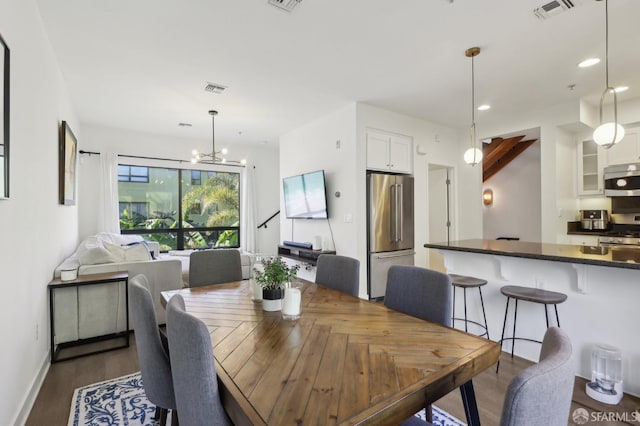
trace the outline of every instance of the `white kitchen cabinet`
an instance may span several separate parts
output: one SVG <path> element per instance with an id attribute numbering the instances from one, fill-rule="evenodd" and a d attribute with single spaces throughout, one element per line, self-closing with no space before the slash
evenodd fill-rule
<path id="1" fill-rule="evenodd" d="M 635 163 L 640 162 L 640 144 L 639 131 L 640 129 L 635 128 L 633 129 L 627 129 L 625 133 L 625 137 L 617 144 L 610 148 L 605 150 L 606 161 L 606 165 L 611 165 L 631 163 Z"/>
<path id="2" fill-rule="evenodd" d="M 366 141 L 367 169 L 372 170 L 388 171 L 411 174 L 413 161 L 412 154 L 412 139 L 409 137 L 374 131 L 368 131 L 366 135 Z"/>
<path id="3" fill-rule="evenodd" d="M 603 149 L 596 144 L 593 140 L 578 141 L 577 148 L 577 192 L 579 196 L 586 196 L 601 195 L 604 193 L 603 174 L 604 161 L 603 154 Z"/>

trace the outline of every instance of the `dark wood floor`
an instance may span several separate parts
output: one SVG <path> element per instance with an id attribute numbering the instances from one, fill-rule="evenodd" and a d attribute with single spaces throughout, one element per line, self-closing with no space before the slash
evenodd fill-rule
<path id="1" fill-rule="evenodd" d="M 26 424 L 36 426 L 63 426 L 67 424 L 72 394 L 75 388 L 139 371 L 134 338 L 131 338 L 131 347 L 57 363 L 51 365 Z M 508 384 L 517 373 L 532 363 L 517 357 L 511 359 L 508 355 L 503 354 L 498 375 L 492 367 L 473 379 L 482 425 L 498 425 L 503 400 Z M 584 379 L 576 379 L 571 413 L 578 408 L 585 408 L 590 412 L 601 412 L 609 416 L 626 416 L 631 420 L 633 412 L 640 420 L 640 399 L 627 395 L 619 405 L 614 407 L 598 403 L 585 395 L 585 383 Z M 453 392 L 440 400 L 435 405 L 464 421 L 464 413 L 459 392 Z M 640 422 L 605 421 L 595 422 L 591 421 L 586 425 L 609 425 L 640 424 Z M 575 424 L 568 418 L 568 425 Z M 524 418 L 522 425 L 527 425 Z"/>

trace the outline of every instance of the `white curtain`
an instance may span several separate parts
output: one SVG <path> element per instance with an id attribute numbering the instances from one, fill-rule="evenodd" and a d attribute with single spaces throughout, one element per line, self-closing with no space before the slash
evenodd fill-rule
<path id="1" fill-rule="evenodd" d="M 120 234 L 119 217 L 118 190 L 118 176 L 117 172 L 118 158 L 117 154 L 110 152 L 102 152 L 100 156 L 101 164 L 101 195 L 100 199 L 102 204 L 99 210 L 100 214 L 100 224 L 101 228 L 99 231 Z"/>
<path id="2" fill-rule="evenodd" d="M 255 169 L 253 165 L 247 164 L 241 173 L 242 184 L 241 191 L 242 196 L 241 205 L 241 222 L 240 226 L 241 232 L 241 237 L 240 246 L 242 250 L 255 254 L 256 246 L 256 211 L 254 190 L 255 188 Z"/>

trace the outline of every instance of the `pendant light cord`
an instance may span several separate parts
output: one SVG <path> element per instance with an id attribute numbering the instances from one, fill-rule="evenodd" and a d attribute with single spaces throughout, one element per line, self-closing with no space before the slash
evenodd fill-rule
<path id="1" fill-rule="evenodd" d="M 472 165 L 475 165 L 478 161 L 477 157 L 476 138 L 475 113 L 475 79 L 474 62 L 475 54 L 471 56 L 471 66 L 472 70 L 471 81 L 472 94 L 471 99 L 471 114 L 472 120 L 470 132 L 471 132 L 471 147 L 473 151 L 473 158 Z"/>
<path id="2" fill-rule="evenodd" d="M 215 147 L 215 116 L 216 114 L 210 112 L 210 113 L 212 117 L 212 153 L 214 157 L 214 161 L 215 159 L 216 154 Z"/>
<path id="3" fill-rule="evenodd" d="M 471 81 L 472 94 L 471 99 L 471 111 L 472 123 L 472 127 L 475 127 L 475 98 L 474 67 L 474 56 L 472 56 L 471 59 L 471 66 L 472 70 Z M 472 138 L 472 144 L 475 145 L 474 141 Z"/>
<path id="4" fill-rule="evenodd" d="M 607 94 L 611 93 L 613 97 L 613 134 L 609 143 L 598 143 L 606 149 L 610 148 L 615 144 L 618 137 L 618 125 L 617 102 L 617 94 L 614 88 L 609 85 L 609 67 L 608 63 L 609 43 L 609 29 L 608 6 L 608 0 L 605 0 L 605 80 L 606 86 L 601 96 L 599 112 L 600 118 L 600 127 L 603 126 L 603 119 L 604 101 Z M 594 140 L 596 140 L 595 134 L 598 130 L 597 128 L 594 134 Z M 623 136 L 624 133 L 620 132 Z"/>
<path id="5" fill-rule="evenodd" d="M 609 31 L 608 20 L 609 22 L 608 15 L 608 0 L 605 0 L 605 73 L 606 85 L 609 89 L 609 72 L 608 59 Z"/>

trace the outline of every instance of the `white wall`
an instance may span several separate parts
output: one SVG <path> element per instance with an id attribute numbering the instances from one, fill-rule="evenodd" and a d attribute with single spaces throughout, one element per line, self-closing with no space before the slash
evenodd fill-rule
<path id="1" fill-rule="evenodd" d="M 0 424 L 7 425 L 24 423 L 49 364 L 48 282 L 52 279 L 54 267 L 75 248 L 78 237 L 78 207 L 58 205 L 58 125 L 65 119 L 81 141 L 82 135 L 61 74 L 40 20 L 34 0 L 0 0 L 0 32 L 11 50 L 10 124 L 11 168 L 10 200 L 0 200 L 0 232 L 3 242 L 0 246 L 0 280 L 5 298 L 0 314 L 0 339 L 3 343 L 0 365 Z"/>
<path id="2" fill-rule="evenodd" d="M 566 223 L 572 207 L 576 205 L 575 178 L 575 166 L 576 162 L 575 143 L 564 128 L 580 124 L 580 103 L 572 102 L 534 111 L 509 113 L 496 116 L 493 120 L 478 124 L 481 139 L 492 135 L 512 133 L 522 129 L 540 128 L 540 168 L 541 172 L 540 183 L 541 193 L 540 202 L 541 242 L 556 243 L 566 237 Z M 570 198 L 568 194 L 573 194 Z"/>
<path id="3" fill-rule="evenodd" d="M 85 151 L 104 152 L 108 151 L 123 155 L 132 155 L 176 159 L 185 159 L 183 163 L 178 162 L 150 161 L 153 165 L 163 167 L 173 167 L 205 169 L 209 166 L 200 165 L 194 166 L 189 161 L 193 146 L 206 151 L 208 141 L 195 140 L 187 138 L 181 139 L 158 135 L 92 125 L 83 125 L 83 139 L 80 147 Z M 277 196 L 279 184 L 278 148 L 261 145 L 251 146 L 234 144 L 230 148 L 230 158 L 247 158 L 247 168 L 255 168 L 255 181 L 254 198 L 256 205 L 256 225 L 261 223 L 278 210 L 279 206 Z M 80 168 L 83 178 L 80 183 L 80 192 L 87 202 L 82 204 L 80 210 L 80 237 L 83 238 L 101 231 L 98 220 L 100 213 L 100 163 L 99 156 L 81 155 Z M 277 219 L 270 222 L 267 229 L 255 230 L 257 252 L 274 253 L 279 235 L 279 223 Z M 232 167 L 230 171 L 239 172 L 240 168 Z"/>
<path id="4" fill-rule="evenodd" d="M 483 189 L 492 189 L 494 200 L 492 205 L 483 205 L 483 239 L 495 239 L 499 237 L 518 237 L 521 241 L 541 242 L 541 212 L 540 202 L 541 198 L 540 147 L 539 140 L 531 145 L 517 157 L 483 184 Z"/>
<path id="5" fill-rule="evenodd" d="M 428 187 L 429 163 L 453 168 L 453 192 L 455 200 L 453 210 L 454 234 L 451 239 L 480 238 L 482 219 L 480 185 L 469 178 L 482 171 L 477 167 L 473 168 L 465 164 L 462 159 L 465 146 L 460 141 L 460 132 L 456 129 L 364 104 L 358 104 L 358 132 L 359 154 L 357 160 L 357 168 L 360 172 L 357 191 L 359 214 L 363 219 L 357 235 L 360 259 L 366 259 L 366 183 L 364 178 L 366 167 L 366 128 L 379 129 L 412 137 L 414 145 L 414 185 L 415 197 L 414 201 L 415 215 L 415 264 L 419 266 L 428 266 L 427 249 L 422 246 L 429 241 L 429 210 Z"/>
<path id="6" fill-rule="evenodd" d="M 350 104 L 282 136 L 280 140 L 280 178 L 323 168 L 326 174 L 330 221 L 335 239 L 335 246 L 338 254 L 358 258 L 361 263 L 361 276 L 360 295 L 366 298 L 366 271 L 367 257 L 366 234 L 366 129 L 376 129 L 408 136 L 414 140 L 415 213 L 415 235 L 416 265 L 427 266 L 427 251 L 422 245 L 428 241 L 428 164 L 433 163 L 458 168 L 463 151 L 458 142 L 458 132 L 454 129 L 365 104 Z M 296 220 L 291 234 L 291 221 L 281 216 L 281 240 L 312 241 L 315 235 L 328 236 L 329 230 L 325 221 L 307 220 Z M 474 211 L 463 219 L 481 225 L 480 186 L 476 184 L 477 192 L 474 201 L 462 200 L 458 204 L 466 212 Z M 456 187 L 464 194 L 470 186 L 464 180 L 469 172 L 457 173 L 463 178 Z M 463 226 L 465 237 L 478 236 Z M 345 223 L 345 214 L 352 214 L 353 222 Z M 423 155 L 417 154 L 415 148 L 418 144 Z M 341 191 L 340 199 L 333 196 L 336 191 Z M 477 201 L 477 208 L 473 209 L 469 205 Z M 336 148 L 336 140 L 340 140 L 340 149 Z M 482 232 L 478 225 L 475 232 Z"/>
<path id="7" fill-rule="evenodd" d="M 314 242 L 314 236 L 319 235 L 325 240 L 331 240 L 333 229 L 333 236 L 337 253 L 346 256 L 357 257 L 356 227 L 363 221 L 357 214 L 356 181 L 361 178 L 355 167 L 356 159 L 356 104 L 350 104 L 280 137 L 280 178 L 323 169 L 325 173 L 327 200 L 329 215 L 329 220 L 286 219 L 281 188 L 280 191 L 280 235 L 280 239 L 301 242 Z M 353 222 L 344 222 L 347 214 L 352 214 Z M 335 192 L 340 192 L 340 197 L 335 196 Z M 340 141 L 338 149 L 336 141 Z"/>

